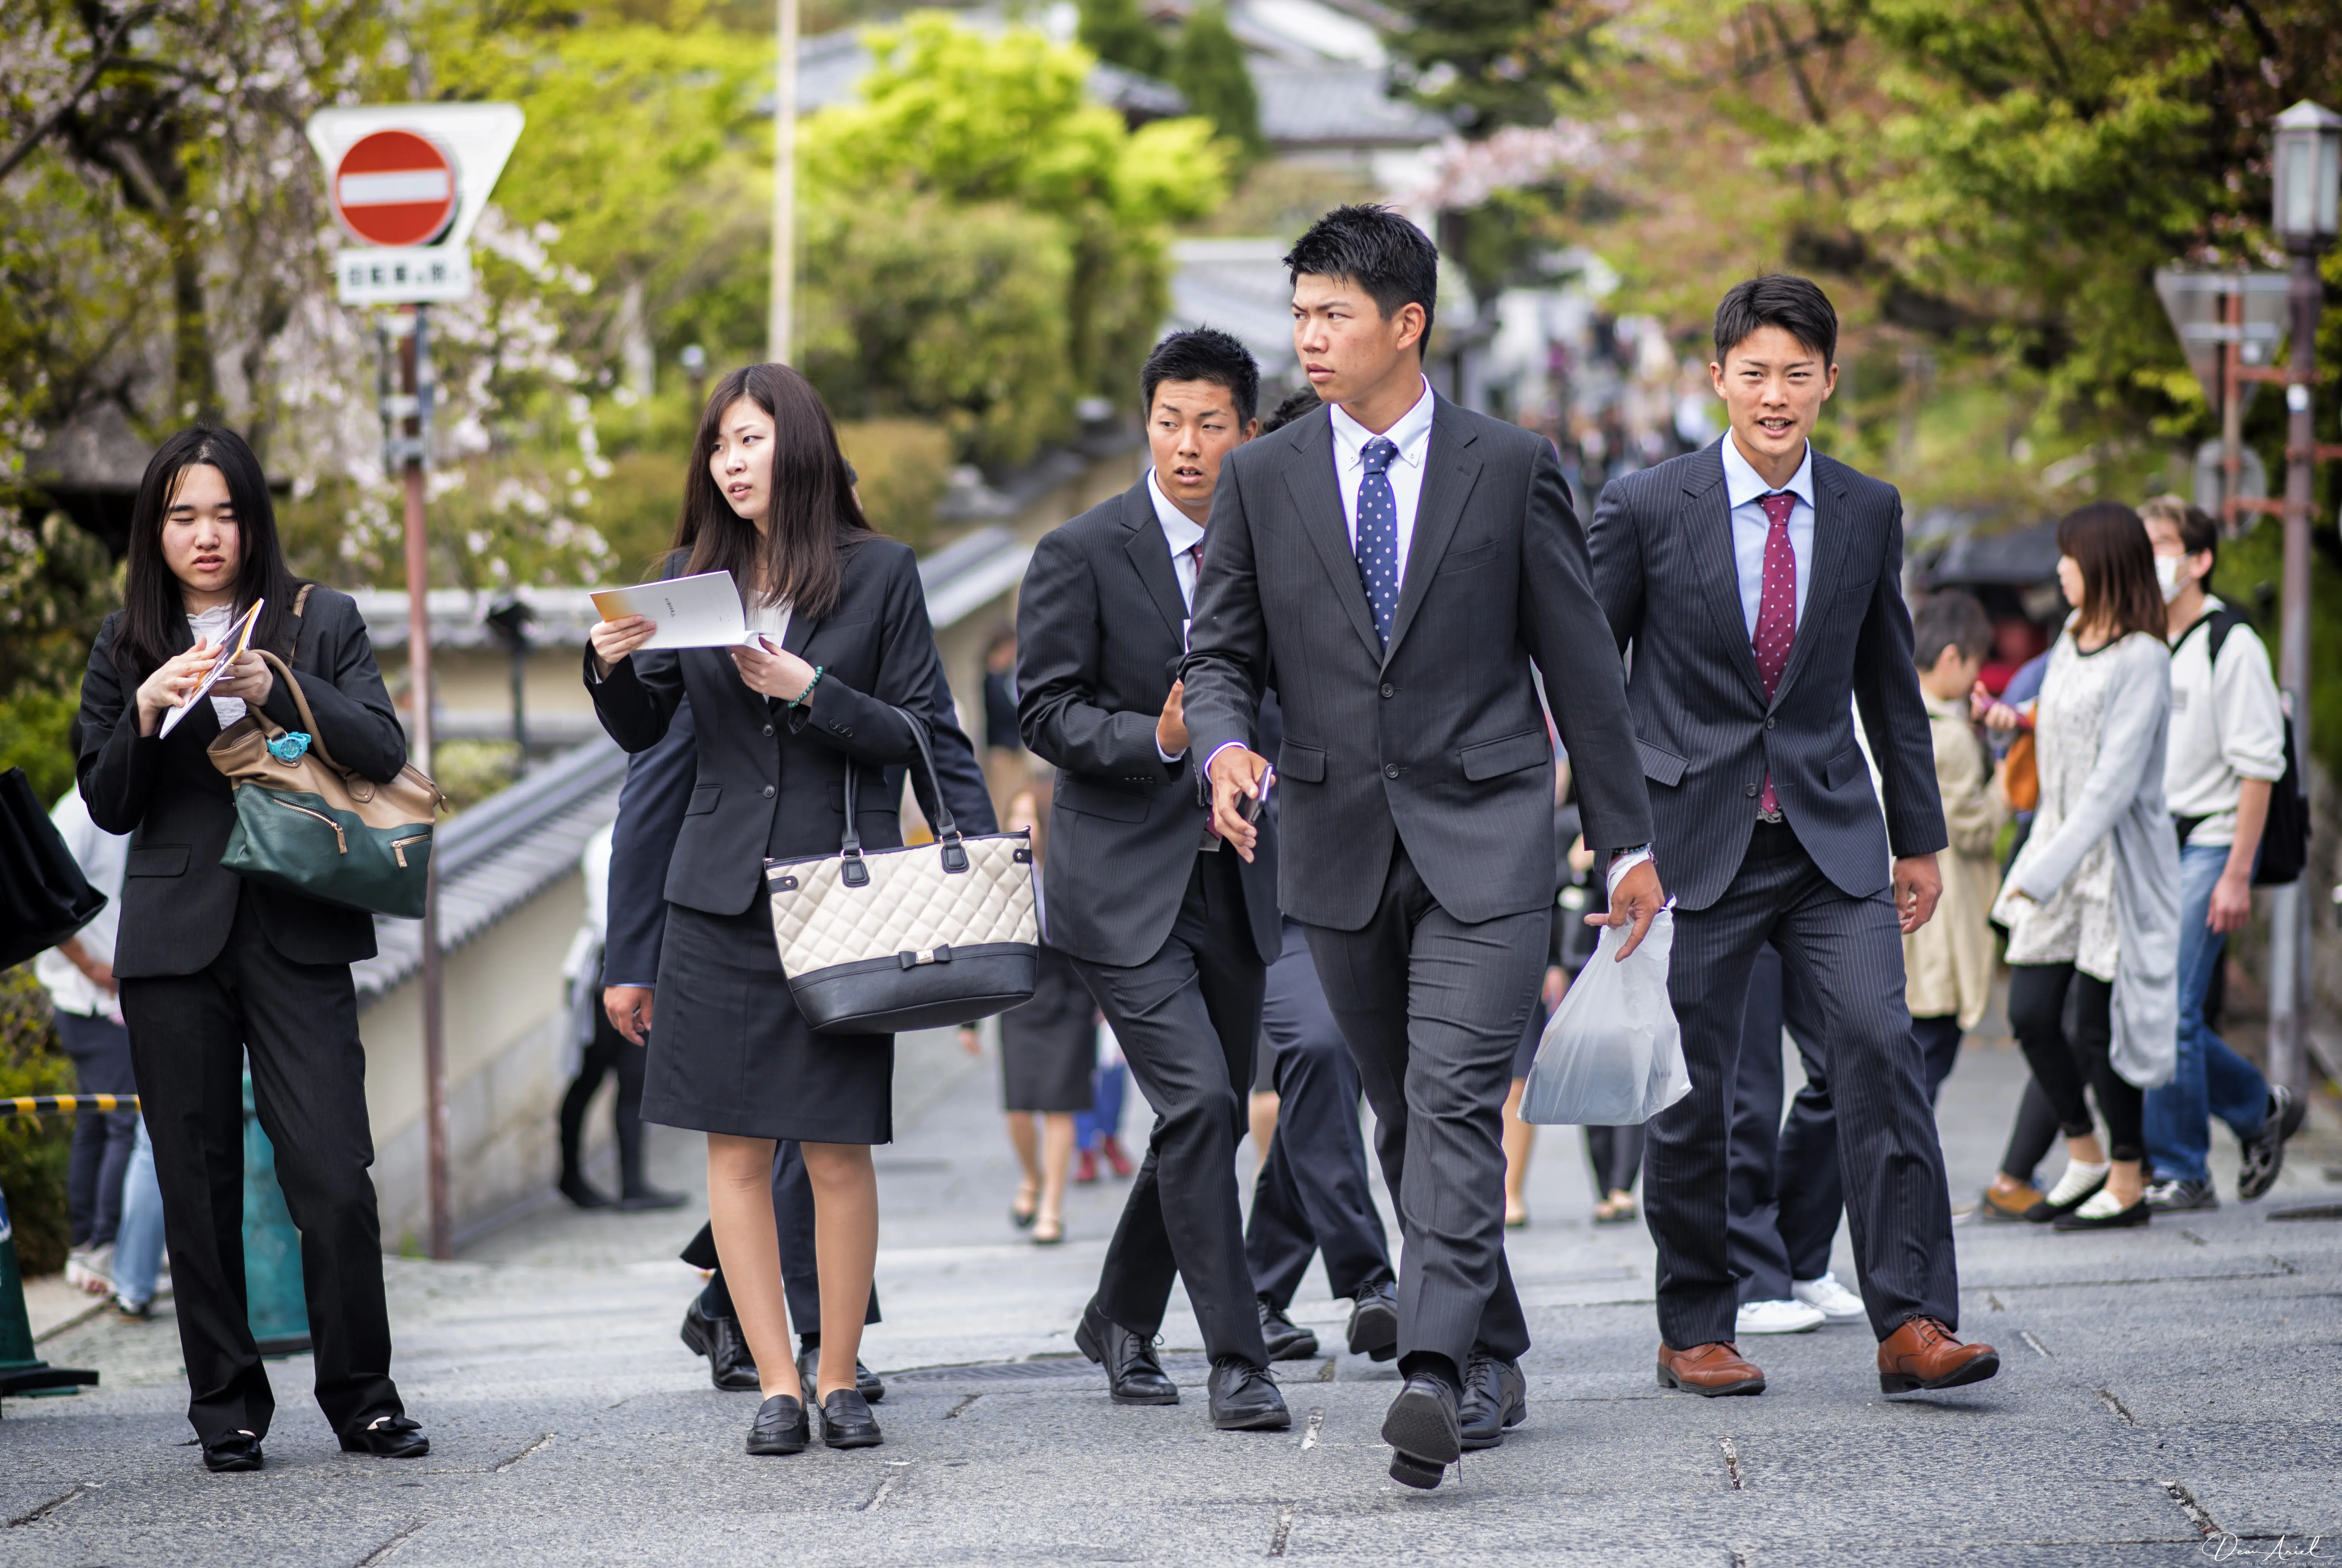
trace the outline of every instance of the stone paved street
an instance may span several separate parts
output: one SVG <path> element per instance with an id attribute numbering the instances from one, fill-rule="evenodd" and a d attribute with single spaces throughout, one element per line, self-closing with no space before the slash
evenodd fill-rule
<path id="1" fill-rule="evenodd" d="M 1878 1395 L 1868 1333 L 1851 1327 L 1748 1344 L 1772 1381 L 1764 1397 L 1711 1402 L 1661 1392 L 1653 1381 L 1652 1245 L 1639 1226 L 1596 1230 L 1576 1130 L 1544 1133 L 1530 1195 L 1536 1223 L 1509 1241 L 1534 1331 L 1528 1423 L 1430 1495 L 1390 1483 L 1376 1432 L 1394 1373 L 1346 1356 L 1279 1367 L 1296 1424 L 1287 1434 L 1216 1434 L 1206 1427 L 1193 1317 L 1177 1308 L 1165 1338 L 1188 1401 L 1176 1409 L 1116 1409 L 1070 1341 L 1124 1188 L 1076 1189 L 1066 1246 L 1036 1251 L 1006 1223 L 1014 1170 L 995 1112 L 997 1070 L 931 1036 L 906 1044 L 901 1142 L 879 1154 L 886 1217 L 879 1280 L 887 1318 L 866 1341 L 869 1363 L 891 1374 L 880 1450 L 769 1460 L 740 1452 L 754 1398 L 714 1392 L 675 1332 L 697 1276 L 672 1258 L 701 1214 L 589 1215 L 547 1207 L 444 1264 L 392 1261 L 397 1375 L 435 1452 L 405 1464 L 340 1454 L 307 1397 L 305 1357 L 272 1366 L 281 1403 L 263 1474 L 210 1477 L 190 1444 L 173 1324 L 95 1321 L 47 1340 L 45 1356 L 104 1371 L 102 1390 L 74 1399 L 9 1402 L 0 1433 L 0 1564 L 345 1565 L 1016 1562 L 1217 1563 L 1262 1558 L 1388 1563 L 2197 1563 L 2307 1552 L 2321 1533 L 2342 1533 L 2342 1401 L 2327 1375 L 2342 1338 L 2342 1223 L 2271 1222 L 2267 1209 L 2337 1196 L 2323 1167 L 2341 1148 L 2320 1113 L 2272 1198 L 2108 1238 L 1961 1223 L 1964 1331 L 1999 1346 L 2002 1375 L 1974 1391 L 1889 1404 Z M 1947 1088 L 1942 1116 L 1957 1205 L 1969 1205 L 1997 1156 L 2023 1071 L 2007 1045 L 1972 1045 Z M 696 1139 L 653 1133 L 662 1180 L 699 1190 Z M 1295 1313 L 1336 1343 L 1344 1314 L 1314 1271 Z M 2236 1153 L 2220 1134 L 2215 1172 L 2231 1190 Z"/>

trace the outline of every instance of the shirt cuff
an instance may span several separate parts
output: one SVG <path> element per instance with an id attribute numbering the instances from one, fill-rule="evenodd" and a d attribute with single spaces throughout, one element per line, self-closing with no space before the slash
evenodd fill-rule
<path id="1" fill-rule="evenodd" d="M 1606 889 L 1609 895 L 1615 897 L 1621 880 L 1635 865 L 1652 861 L 1654 857 L 1650 845 L 1644 844 L 1617 852 L 1609 865 L 1606 875 Z"/>
<path id="2" fill-rule="evenodd" d="M 1244 742 L 1233 741 L 1225 742 L 1212 752 L 1206 759 L 1202 773 L 1207 777 L 1212 765 L 1219 754 L 1231 748 L 1243 749 Z"/>
<path id="3" fill-rule="evenodd" d="M 1176 765 L 1187 754 L 1186 747 L 1176 753 L 1166 751 L 1157 738 L 1156 748 L 1159 758 L 1167 765 Z"/>

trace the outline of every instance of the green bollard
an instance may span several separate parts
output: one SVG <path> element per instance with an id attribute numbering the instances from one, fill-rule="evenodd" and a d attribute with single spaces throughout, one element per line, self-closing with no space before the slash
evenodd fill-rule
<path id="1" fill-rule="evenodd" d="M 4 1196 L 0 1193 L 0 1395 L 72 1394 L 79 1386 L 95 1386 L 100 1379 L 96 1371 L 52 1367 L 36 1357 L 33 1334 L 24 1297 L 22 1275 Z"/>
<path id="2" fill-rule="evenodd" d="M 273 1146 L 257 1119 L 249 1073 L 242 1084 L 245 1118 L 243 1237 L 249 1328 L 263 1356 L 286 1356 L 312 1349 L 298 1232 L 291 1220 L 276 1174 Z"/>

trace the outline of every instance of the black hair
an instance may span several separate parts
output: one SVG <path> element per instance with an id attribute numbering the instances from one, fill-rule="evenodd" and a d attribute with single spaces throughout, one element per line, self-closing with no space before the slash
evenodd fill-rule
<path id="1" fill-rule="evenodd" d="M 1297 242 L 1283 259 L 1293 281 L 1306 274 L 1346 280 L 1365 289 L 1386 320 L 1409 302 L 1420 305 L 1425 315 L 1424 335 L 1427 338 L 1435 312 L 1438 255 L 1434 242 L 1410 220 L 1390 207 L 1377 205 L 1346 205 L 1324 215 Z"/>
<path id="2" fill-rule="evenodd" d="M 1794 275 L 1772 274 L 1748 279 L 1730 288 L 1717 307 L 1713 326 L 1716 364 L 1724 364 L 1730 351 L 1763 327 L 1777 327 L 1788 333 L 1801 345 L 1818 355 L 1826 367 L 1834 363 L 1839 318 L 1826 294 L 1812 281 Z"/>
<path id="3" fill-rule="evenodd" d="M 2160 521 L 2171 524 L 2178 534 L 2184 552 L 2190 556 L 2211 554 L 2217 569 L 2219 537 L 2219 525 L 2208 513 L 2177 496 L 2166 494 L 2149 498 L 2137 508 L 2143 522 Z M 2208 573 L 2205 583 L 2208 588 Z"/>
<path id="4" fill-rule="evenodd" d="M 1256 359 L 1238 339 L 1216 328 L 1201 327 L 1173 333 L 1157 344 L 1142 368 L 1142 416 L 1150 416 L 1157 386 L 1167 381 L 1201 381 L 1222 386 L 1232 394 L 1240 425 L 1254 419 L 1258 405 L 1259 373 Z"/>
<path id="5" fill-rule="evenodd" d="M 1264 420 L 1262 433 L 1266 434 L 1290 424 L 1322 406 L 1324 403 L 1313 387 L 1306 386 L 1286 395 Z"/>
<path id="6" fill-rule="evenodd" d="M 1992 625 L 1981 604 L 1973 594 L 1958 590 L 1946 590 L 1927 595 L 1913 614 L 1915 661 L 1921 669 L 1932 669 L 1947 646 L 1957 647 L 1963 660 L 1978 660 L 1992 646 Z"/>
<path id="7" fill-rule="evenodd" d="M 233 611 L 239 617 L 259 598 L 266 601 L 251 643 L 289 659 L 291 605 L 300 585 L 285 561 L 262 465 L 245 440 L 225 427 L 198 424 L 165 438 L 148 462 L 133 504 L 126 555 L 124 609 L 110 655 L 126 681 L 135 685 L 174 655 L 185 629 L 184 588 L 164 558 L 162 529 L 187 468 L 206 464 L 220 472 L 227 489 L 238 538 L 239 563 Z"/>

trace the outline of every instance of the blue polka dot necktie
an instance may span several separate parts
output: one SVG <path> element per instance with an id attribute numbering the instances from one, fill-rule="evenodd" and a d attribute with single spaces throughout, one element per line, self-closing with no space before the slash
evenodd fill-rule
<path id="1" fill-rule="evenodd" d="M 1387 645 L 1399 592 L 1396 497 L 1386 471 L 1399 453 L 1394 442 L 1379 435 L 1367 442 L 1362 449 L 1364 474 L 1357 489 L 1355 547 L 1362 581 L 1380 641 Z"/>

